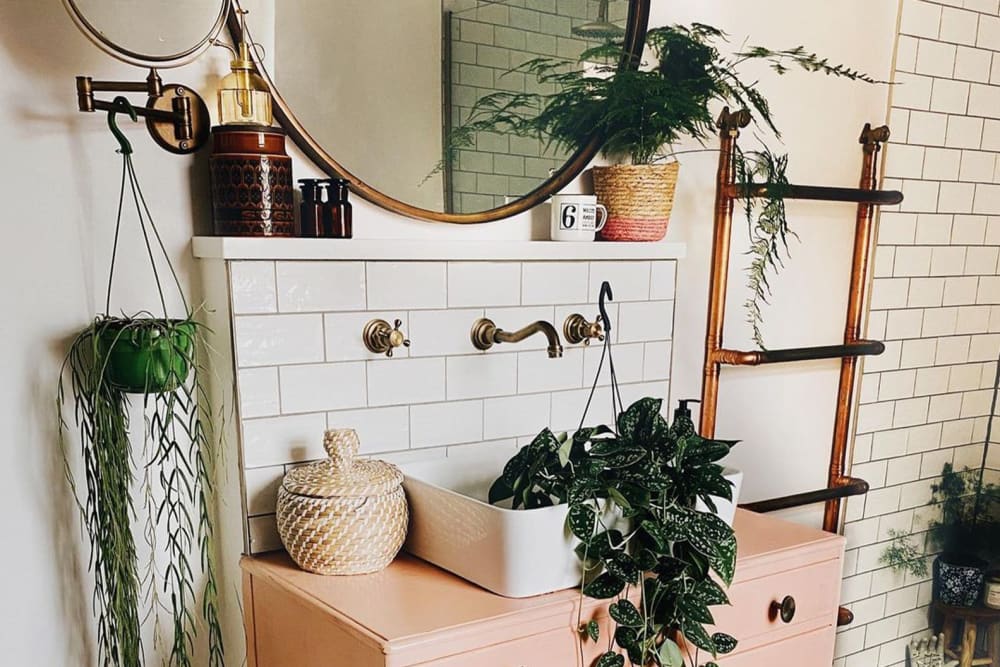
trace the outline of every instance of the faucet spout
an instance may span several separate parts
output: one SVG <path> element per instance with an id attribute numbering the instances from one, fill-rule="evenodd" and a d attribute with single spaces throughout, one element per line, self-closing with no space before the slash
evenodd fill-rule
<path id="1" fill-rule="evenodd" d="M 563 349 L 558 332 L 551 323 L 541 320 L 532 323 L 514 332 L 508 332 L 497 327 L 493 321 L 488 318 L 481 318 L 474 323 L 471 333 L 472 342 L 477 349 L 488 350 L 495 344 L 506 343 L 517 343 L 539 332 L 543 333 L 547 339 L 548 343 L 547 351 L 549 358 L 558 358 L 563 356 Z"/>

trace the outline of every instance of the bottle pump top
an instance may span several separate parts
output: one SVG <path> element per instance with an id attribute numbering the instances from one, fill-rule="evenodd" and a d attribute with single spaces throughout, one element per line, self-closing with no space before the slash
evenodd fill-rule
<path id="1" fill-rule="evenodd" d="M 242 124 L 268 127 L 272 124 L 272 104 L 270 91 L 266 83 L 255 71 L 255 67 L 250 55 L 250 43 L 246 29 L 245 10 L 240 10 L 241 38 L 236 48 L 229 47 L 234 53 L 234 59 L 230 62 L 231 72 L 221 80 L 218 91 L 219 101 L 220 125 Z"/>
<path id="2" fill-rule="evenodd" d="M 674 418 L 684 417 L 690 420 L 691 418 L 691 411 L 687 403 L 700 403 L 700 399 L 683 399 L 678 401 L 679 404 L 674 413 Z"/>

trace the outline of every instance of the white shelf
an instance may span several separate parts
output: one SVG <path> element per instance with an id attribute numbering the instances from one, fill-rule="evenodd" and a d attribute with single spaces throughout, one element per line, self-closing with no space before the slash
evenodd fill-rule
<path id="1" fill-rule="evenodd" d="M 458 260 L 502 261 L 541 260 L 636 260 L 679 259 L 686 256 L 686 244 L 670 242 L 643 243 L 621 242 L 485 241 L 436 241 L 412 240 L 269 238 L 233 237 L 193 237 L 193 252 L 196 257 L 229 260 L 396 260 L 409 261 Z"/>

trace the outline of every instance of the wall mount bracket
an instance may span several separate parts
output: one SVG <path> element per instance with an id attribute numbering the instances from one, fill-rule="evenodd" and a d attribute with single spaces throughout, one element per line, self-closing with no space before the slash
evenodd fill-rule
<path id="1" fill-rule="evenodd" d="M 156 70 L 151 68 L 145 82 L 131 81 L 99 81 L 87 76 L 75 77 L 79 111 L 86 112 L 119 110 L 115 103 L 95 98 L 95 92 L 147 93 L 146 107 L 137 106 L 133 107 L 136 114 L 145 118 L 147 129 L 156 143 L 167 151 L 178 154 L 187 154 L 195 152 L 207 142 L 210 131 L 210 119 L 208 109 L 203 99 L 191 88 L 178 84 L 163 84 Z"/>

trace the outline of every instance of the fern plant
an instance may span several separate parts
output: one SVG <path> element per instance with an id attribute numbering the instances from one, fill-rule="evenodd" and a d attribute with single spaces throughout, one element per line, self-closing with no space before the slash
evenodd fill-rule
<path id="1" fill-rule="evenodd" d="M 918 578 L 925 577 L 928 573 L 927 559 L 920 547 L 913 542 L 913 536 L 903 531 L 890 528 L 889 533 L 891 541 L 885 548 L 878 561 L 887 566 L 895 572 L 900 574 L 907 573 Z"/>
<path id="2" fill-rule="evenodd" d="M 142 641 L 144 623 L 152 622 L 154 641 L 166 649 L 168 666 L 195 665 L 198 611 L 207 630 L 204 664 L 216 667 L 224 664 L 211 513 L 215 458 L 218 443 L 213 440 L 214 427 L 221 424 L 222 413 L 214 414 L 204 384 L 204 329 L 188 305 L 140 189 L 131 156 L 131 146 L 113 122 L 117 110 L 137 118 L 125 98 L 117 98 L 108 123 L 121 145 L 122 177 L 105 311 L 80 332 L 70 346 L 60 374 L 57 393 L 59 435 L 68 478 L 90 545 L 90 567 L 94 575 L 93 603 L 99 664 L 128 667 L 146 664 Z M 126 193 L 130 193 L 156 283 L 163 318 L 143 311 L 132 316 L 112 316 L 110 303 Z M 161 279 L 154 257 L 154 246 L 161 250 L 184 305 L 184 317 L 169 319 Z M 136 396 L 143 416 L 141 452 L 132 450 L 131 396 Z M 82 473 L 74 473 L 68 450 L 70 425 L 63 416 L 70 409 L 77 432 Z M 140 531 L 148 545 L 149 561 L 140 564 L 134 534 Z M 162 613 L 170 617 L 169 639 L 162 636 L 159 620 Z M 204 577 L 204 589 L 196 590 L 196 577 Z M 166 561 L 161 570 L 156 558 Z"/>

